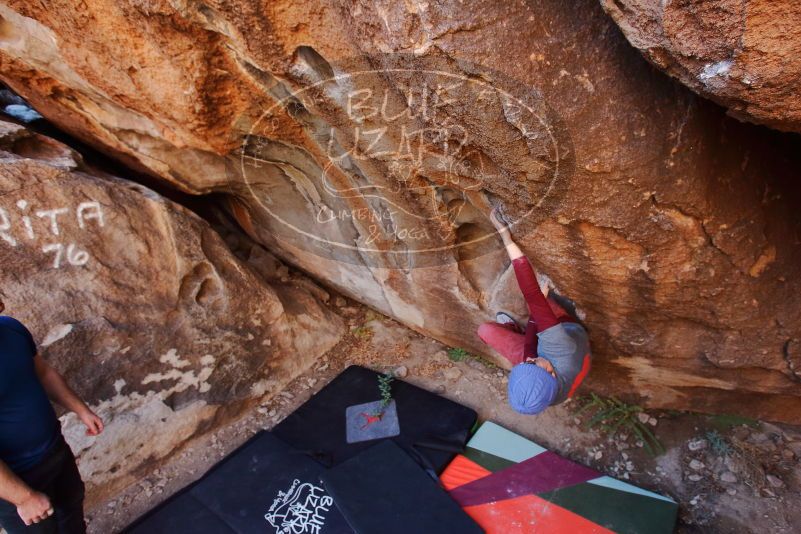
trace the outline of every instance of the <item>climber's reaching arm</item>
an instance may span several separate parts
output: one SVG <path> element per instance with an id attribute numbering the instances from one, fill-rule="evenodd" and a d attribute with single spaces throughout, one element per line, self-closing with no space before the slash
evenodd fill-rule
<path id="1" fill-rule="evenodd" d="M 508 226 L 496 208 L 490 214 L 491 220 L 504 243 L 513 265 L 517 281 L 529 309 L 529 324 L 527 330 L 533 326 L 535 334 L 541 332 L 557 324 L 558 321 L 541 290 L 530 262 L 513 240 Z M 530 347 L 534 344 L 530 342 L 526 345 Z M 527 356 L 537 356 L 533 355 L 527 354 Z"/>

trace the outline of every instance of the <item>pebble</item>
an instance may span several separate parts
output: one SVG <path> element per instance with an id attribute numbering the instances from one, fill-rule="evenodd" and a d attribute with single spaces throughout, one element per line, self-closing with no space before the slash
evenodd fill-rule
<path id="1" fill-rule="evenodd" d="M 737 491 L 735 488 L 729 488 L 726 490 L 729 495 L 736 495 Z"/>
<path id="2" fill-rule="evenodd" d="M 639 419 L 640 423 L 645 424 L 649 423 L 650 419 L 649 415 L 643 412 L 639 412 L 637 415 L 638 419 Z"/>
<path id="3" fill-rule="evenodd" d="M 632 471 L 634 470 L 634 466 L 633 462 L 630 461 L 625 464 L 626 471 Z"/>
<path id="4" fill-rule="evenodd" d="M 748 437 L 751 432 L 750 428 L 746 426 L 738 426 L 732 430 L 732 435 L 736 438 L 740 440 L 744 440 Z"/>
<path id="5" fill-rule="evenodd" d="M 600 460 L 603 456 L 603 452 L 601 451 L 597 451 L 596 453 L 595 451 L 594 458 L 596 460 Z"/>
<path id="6" fill-rule="evenodd" d="M 657 420 L 655 417 L 650 417 L 648 421 L 648 424 L 655 427 L 656 426 L 658 421 Z"/>
<path id="7" fill-rule="evenodd" d="M 695 439 L 688 442 L 688 450 L 693 451 L 705 450 L 708 446 L 708 440 L 701 438 L 699 439 Z"/>
<path id="8" fill-rule="evenodd" d="M 496 374 L 498 377 L 502 377 L 504 376 L 504 372 L 500 370 L 498 370 Z"/>
<path id="9" fill-rule="evenodd" d="M 735 483 L 737 482 L 737 478 L 735 474 L 729 471 L 726 471 L 720 475 L 720 479 L 722 482 L 729 483 Z"/>
<path id="10" fill-rule="evenodd" d="M 442 350 L 438 350 L 432 357 L 432 359 L 438 363 L 447 363 L 449 360 L 448 356 L 446 351 Z"/>
<path id="11" fill-rule="evenodd" d="M 739 471 L 739 467 L 736 462 L 732 456 L 728 456 L 724 459 L 724 463 L 729 470 L 735 473 Z"/>
<path id="12" fill-rule="evenodd" d="M 462 371 L 456 367 L 452 367 L 445 370 L 443 374 L 447 380 L 452 381 L 459 379 L 462 375 Z"/>
<path id="13" fill-rule="evenodd" d="M 406 365 L 401 365 L 394 370 L 394 376 L 398 378 L 405 378 L 408 374 L 409 371 Z"/>
<path id="14" fill-rule="evenodd" d="M 692 469 L 697 471 L 703 469 L 705 466 L 705 464 L 698 460 L 694 459 L 690 461 L 689 467 Z"/>
<path id="15" fill-rule="evenodd" d="M 696 482 L 700 481 L 703 477 L 700 475 L 696 474 L 692 474 L 688 476 L 688 479 L 691 481 Z"/>
<path id="16" fill-rule="evenodd" d="M 343 297 L 339 296 L 337 296 L 334 302 L 335 306 L 340 307 L 340 308 L 346 306 L 347 302 Z"/>
<path id="17" fill-rule="evenodd" d="M 784 482 L 779 478 L 774 475 L 770 474 L 767 474 L 766 477 L 767 480 L 770 485 L 775 488 L 780 488 L 784 487 Z"/>
<path id="18" fill-rule="evenodd" d="M 793 452 L 796 457 L 801 457 L 801 441 L 795 441 L 787 443 L 787 447 Z"/>

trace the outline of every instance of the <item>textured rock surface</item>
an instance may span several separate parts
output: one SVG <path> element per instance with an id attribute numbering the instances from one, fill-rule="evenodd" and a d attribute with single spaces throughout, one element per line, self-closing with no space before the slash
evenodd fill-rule
<path id="1" fill-rule="evenodd" d="M 666 2 L 659 0 L 601 0 L 602 5 L 622 29 L 628 40 L 654 64 L 692 89 L 728 108 L 730 114 L 739 119 L 763 124 L 779 130 L 801 132 L 801 93 L 798 83 L 801 72 L 801 3 L 797 0 L 712 0 L 701 2 L 687 0 Z"/>
<path id="2" fill-rule="evenodd" d="M 336 342 L 343 331 L 340 319 L 325 309 L 310 291 L 290 282 L 273 288 L 255 270 L 237 260 L 210 226 L 192 213 L 145 188 L 86 168 L 76 153 L 57 142 L 10 123 L 0 121 L 0 289 L 7 311 L 30 327 L 45 358 L 55 366 L 106 421 L 106 431 L 97 438 L 89 438 L 72 414 L 62 418 L 67 438 L 80 460 L 80 467 L 89 485 L 90 500 L 101 498 L 133 480 L 197 436 L 236 416 L 265 393 L 276 392 Z M 275 278 L 278 264 L 264 252 L 252 256 L 258 268 Z"/>
<path id="3" fill-rule="evenodd" d="M 596 357 L 589 387 L 641 400 L 652 406 L 733 412 L 801 423 L 801 391 L 796 363 L 801 310 L 793 296 L 799 293 L 798 139 L 728 119 L 721 110 L 651 68 L 620 34 L 598 3 L 448 2 L 253 2 L 248 0 L 193 2 L 89 0 L 78 5 L 56 1 L 44 6 L 9 0 L 1 9 L 0 76 L 50 120 L 108 152 L 193 194 L 216 192 L 244 229 L 283 259 L 418 330 L 453 345 L 488 353 L 473 332 L 500 307 L 523 312 L 509 266 L 491 238 L 470 244 L 488 231 L 486 196 L 500 200 L 519 223 L 515 230 L 525 251 L 559 291 L 573 299 L 590 330 Z M 465 84 L 452 87 L 419 73 L 421 68 L 457 75 Z M 351 76 L 325 82 L 329 76 L 373 68 L 384 72 L 358 80 Z M 403 146 L 415 127 L 429 128 L 425 141 Z M 509 91 L 529 108 L 524 117 L 500 90 Z M 402 158 L 400 147 L 416 154 L 423 144 L 425 157 Z M 403 115 L 405 101 L 414 114 Z"/>

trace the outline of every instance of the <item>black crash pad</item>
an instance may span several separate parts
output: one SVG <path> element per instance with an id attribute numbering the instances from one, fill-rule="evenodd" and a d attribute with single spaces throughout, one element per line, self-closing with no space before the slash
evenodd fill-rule
<path id="1" fill-rule="evenodd" d="M 261 432 L 228 456 L 197 481 L 139 519 L 123 532 L 130 534 L 237 534 L 269 532 L 299 534 L 352 534 L 353 532 L 320 483 L 320 475 L 325 469 L 304 454 L 297 452 L 268 432 Z"/>
<path id="2" fill-rule="evenodd" d="M 396 444 L 389 440 L 384 440 L 324 473 L 322 477 L 325 489 L 334 499 L 337 506 L 352 528 L 360 534 L 398 534 L 421 533 L 454 534 L 483 534 L 482 530 L 440 486 Z"/>
<path id="3" fill-rule="evenodd" d="M 378 373 L 363 367 L 350 366 L 273 429 L 274 435 L 297 449 L 306 451 L 326 465 L 336 465 L 377 443 L 373 440 L 349 443 L 346 428 L 346 413 L 349 407 L 379 400 Z M 440 473 L 452 459 L 455 453 L 463 449 L 477 418 L 476 413 L 471 409 L 405 382 L 396 379 L 390 385 L 400 434 L 386 438 L 394 441 L 422 466 Z"/>

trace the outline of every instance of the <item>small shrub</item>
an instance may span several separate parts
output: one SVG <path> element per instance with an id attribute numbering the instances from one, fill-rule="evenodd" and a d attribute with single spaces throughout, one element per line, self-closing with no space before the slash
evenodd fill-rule
<path id="1" fill-rule="evenodd" d="M 706 438 L 710 445 L 713 452 L 719 456 L 726 456 L 731 454 L 732 450 L 726 438 L 720 434 L 717 430 L 713 430 L 706 432 Z"/>
<path id="2" fill-rule="evenodd" d="M 590 413 L 591 417 L 585 424 L 586 428 L 599 428 L 603 431 L 613 436 L 622 431 L 633 434 L 640 440 L 651 455 L 655 456 L 665 452 L 665 448 L 652 432 L 639 418 L 639 414 L 645 412 L 640 406 L 627 404 L 614 397 L 604 398 L 592 393 L 583 406 L 576 414 Z"/>
<path id="3" fill-rule="evenodd" d="M 754 428 L 758 426 L 758 421 L 748 418 L 736 415 L 728 414 L 720 414 L 709 416 L 709 420 L 711 424 L 721 431 L 727 431 L 737 426 L 744 425 Z"/>
<path id="4" fill-rule="evenodd" d="M 469 360 L 473 360 L 478 362 L 490 369 L 496 370 L 501 368 L 494 363 L 481 356 L 475 355 L 468 352 L 462 348 L 449 348 L 447 352 L 449 359 L 454 362 L 460 362 Z"/>
<path id="5" fill-rule="evenodd" d="M 373 331 L 369 327 L 365 326 L 358 326 L 360 327 L 355 327 L 351 329 L 351 334 L 360 339 L 369 339 L 373 336 Z"/>
<path id="6" fill-rule="evenodd" d="M 474 356 L 462 348 L 449 348 L 447 351 L 448 356 L 451 361 L 458 362 L 463 361 Z"/>
<path id="7" fill-rule="evenodd" d="M 378 378 L 378 386 L 381 397 L 381 403 L 378 411 L 372 415 L 376 417 L 382 417 L 387 407 L 392 400 L 391 384 L 394 380 L 394 376 L 388 372 L 381 374 Z"/>

